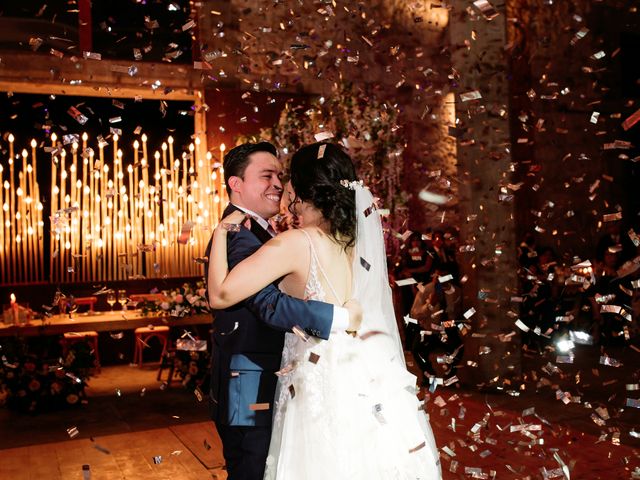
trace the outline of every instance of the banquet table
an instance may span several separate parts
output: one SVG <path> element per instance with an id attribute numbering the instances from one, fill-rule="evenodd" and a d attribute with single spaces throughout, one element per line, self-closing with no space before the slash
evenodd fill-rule
<path id="1" fill-rule="evenodd" d="M 196 325 L 212 324 L 212 315 L 205 313 L 182 317 L 173 317 L 166 314 L 143 314 L 141 310 L 131 310 L 125 311 L 119 310 L 111 312 L 91 312 L 69 315 L 57 315 L 39 320 L 32 320 L 23 325 L 6 325 L 0 321 L 0 337 L 20 336 L 59 335 L 70 332 L 94 331 L 99 332 L 133 330 L 137 328 L 151 325 L 155 326 L 184 327 Z"/>

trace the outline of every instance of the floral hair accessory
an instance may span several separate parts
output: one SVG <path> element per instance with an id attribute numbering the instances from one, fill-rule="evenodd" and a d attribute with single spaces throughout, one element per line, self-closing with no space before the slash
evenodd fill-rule
<path id="1" fill-rule="evenodd" d="M 356 190 L 356 187 L 359 187 L 364 188 L 364 184 L 362 180 L 350 181 L 349 181 L 345 179 L 339 181 L 342 186 L 351 190 Z"/>

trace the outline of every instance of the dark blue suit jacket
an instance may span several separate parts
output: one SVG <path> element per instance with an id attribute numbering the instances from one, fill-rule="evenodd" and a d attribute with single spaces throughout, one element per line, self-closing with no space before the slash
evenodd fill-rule
<path id="1" fill-rule="evenodd" d="M 322 302 L 301 300 L 289 296 L 278 290 L 277 282 L 266 287 L 255 295 L 232 307 L 214 312 L 212 343 L 212 369 L 210 394 L 213 420 L 220 425 L 239 426 L 271 426 L 277 377 L 274 373 L 279 370 L 284 342 L 284 334 L 297 324 L 311 335 L 324 339 L 329 337 L 333 316 L 333 306 Z M 228 232 L 227 257 L 230 269 L 255 252 L 272 237 L 252 219 L 250 230 L 242 226 L 238 233 Z M 231 203 L 225 210 L 223 218 L 237 209 Z M 208 258 L 211 247 L 211 240 L 205 252 Z"/>

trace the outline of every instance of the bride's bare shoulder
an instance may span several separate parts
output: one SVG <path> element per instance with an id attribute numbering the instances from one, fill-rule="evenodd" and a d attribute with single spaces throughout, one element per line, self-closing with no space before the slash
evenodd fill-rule
<path id="1" fill-rule="evenodd" d="M 300 230 L 296 229 L 291 229 L 278 234 L 278 235 L 272 239 L 267 243 L 275 244 L 288 247 L 294 247 L 302 243 L 306 244 L 306 239 L 305 241 L 304 235 Z"/>

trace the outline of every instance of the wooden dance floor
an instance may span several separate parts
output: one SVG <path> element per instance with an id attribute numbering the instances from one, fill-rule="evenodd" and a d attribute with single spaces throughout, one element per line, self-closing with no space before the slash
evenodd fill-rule
<path id="1" fill-rule="evenodd" d="M 221 480 L 226 479 L 226 472 L 222 469 L 223 463 L 221 444 L 212 421 L 151 430 L 37 445 L 19 448 L 0 450 L 0 479 L 29 480 L 39 478 L 50 480 L 198 480 L 209 478 Z"/>

